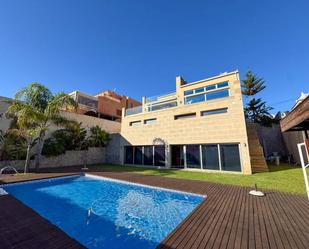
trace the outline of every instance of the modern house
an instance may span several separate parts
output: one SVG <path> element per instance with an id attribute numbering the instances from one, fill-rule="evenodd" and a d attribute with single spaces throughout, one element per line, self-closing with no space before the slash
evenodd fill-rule
<path id="1" fill-rule="evenodd" d="M 116 92 L 108 90 L 100 93 L 94 96 L 83 93 L 79 91 L 75 91 L 70 94 L 78 104 L 77 113 L 80 114 L 97 117 L 101 118 L 120 122 L 122 115 L 122 108 L 131 108 L 136 106 L 141 105 L 141 103 L 127 96 L 117 94 Z"/>
<path id="2" fill-rule="evenodd" d="M 245 174 L 251 174 L 251 167 L 245 118 L 244 116 L 240 81 L 238 71 L 228 72 L 214 77 L 193 82 L 188 82 L 180 77 L 176 77 L 176 91 L 170 94 L 148 98 L 144 97 L 140 106 L 129 108 L 123 108 L 122 115 L 121 132 L 122 142 L 120 148 L 120 153 L 122 164 L 131 165 L 137 165 L 158 166 L 162 167 L 231 172 L 237 172 Z"/>

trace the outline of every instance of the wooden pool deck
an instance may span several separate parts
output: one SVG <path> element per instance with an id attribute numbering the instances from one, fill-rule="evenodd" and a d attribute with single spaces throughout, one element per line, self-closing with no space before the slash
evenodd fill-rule
<path id="1" fill-rule="evenodd" d="M 285 249 L 292 248 L 309 248 L 309 203 L 305 196 L 270 191 L 266 191 L 266 196 L 261 198 L 248 195 L 248 188 L 197 181 L 185 180 L 123 172 L 98 172 L 90 172 L 96 175 L 150 185 L 202 194 L 206 194 L 207 198 L 180 224 L 162 241 L 158 248 L 162 249 L 183 248 L 281 248 Z M 80 244 L 70 237 L 11 196 L 1 196 L 0 201 L 0 232 L 1 244 L 8 246 L 2 248 L 37 248 L 31 247 L 29 241 L 38 246 L 43 241 L 48 240 L 50 244 L 44 244 L 44 248 L 82 248 Z M 45 174 L 32 175 L 30 180 L 63 175 L 60 173 L 56 174 Z M 0 179 L 0 183 L 12 182 L 29 179 L 24 176 L 19 179 L 12 177 Z M 27 221 L 31 228 L 27 230 Z M 5 237 L 1 231 L 5 231 Z"/>

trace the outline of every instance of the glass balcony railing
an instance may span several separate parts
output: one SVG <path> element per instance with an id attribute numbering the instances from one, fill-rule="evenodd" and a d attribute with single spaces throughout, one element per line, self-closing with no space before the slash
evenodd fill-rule
<path id="1" fill-rule="evenodd" d="M 128 109 L 125 110 L 125 116 L 128 116 L 144 112 L 151 112 L 170 108 L 178 106 L 177 105 L 177 101 L 176 94 L 175 92 L 167 94 L 151 97 L 146 98 L 145 101 L 144 105 L 144 109 L 143 111 L 143 106 L 139 106 Z"/>
<path id="2" fill-rule="evenodd" d="M 135 106 L 137 107 L 130 108 L 125 110 L 125 116 L 128 116 L 140 113 L 142 113 L 143 109 L 143 107 L 141 106 Z"/>
<path id="3" fill-rule="evenodd" d="M 173 98 L 177 97 L 175 95 L 177 94 L 174 92 L 171 93 L 166 94 L 162 95 L 159 95 L 146 98 L 146 103 L 150 103 L 154 102 L 167 100 Z"/>

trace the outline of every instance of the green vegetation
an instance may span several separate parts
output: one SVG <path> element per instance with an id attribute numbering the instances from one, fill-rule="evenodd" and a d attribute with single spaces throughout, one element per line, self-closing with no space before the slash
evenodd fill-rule
<path id="1" fill-rule="evenodd" d="M 89 146 L 94 147 L 105 147 L 106 144 L 109 140 L 109 135 L 106 131 L 102 130 L 99 126 L 95 126 L 90 128 L 90 135 L 88 138 L 88 142 Z"/>
<path id="2" fill-rule="evenodd" d="M 216 183 L 236 185 L 241 186 L 252 187 L 256 182 L 258 188 L 292 193 L 305 194 L 305 187 L 301 168 L 292 166 L 286 164 L 278 166 L 270 165 L 270 172 L 258 173 L 246 176 L 238 174 L 216 173 L 197 172 L 180 170 L 151 169 L 138 167 L 109 165 L 99 165 L 100 169 L 106 171 L 129 172 L 167 177 L 183 179 L 206 181 Z"/>
<path id="3" fill-rule="evenodd" d="M 17 128 L 14 130 L 27 140 L 27 156 L 25 168 L 27 168 L 27 159 L 29 162 L 30 154 L 30 150 L 33 145 L 34 141 L 37 141 L 36 152 L 36 168 L 38 170 L 46 133 L 51 125 L 58 125 L 63 126 L 69 121 L 61 116 L 61 110 L 66 109 L 75 108 L 77 103 L 68 95 L 64 93 L 60 93 L 53 95 L 49 89 L 38 83 L 33 83 L 17 92 L 13 101 L 7 101 L 11 104 L 6 114 L 9 117 L 16 119 Z"/>
<path id="4" fill-rule="evenodd" d="M 273 109 L 270 107 L 266 106 L 266 102 L 262 101 L 262 99 L 260 98 L 255 98 L 256 93 L 257 94 L 266 88 L 265 83 L 265 81 L 254 74 L 250 71 L 249 70 L 246 74 L 246 78 L 242 81 L 242 94 L 248 97 L 250 97 L 250 101 L 245 105 L 244 109 L 247 120 L 248 119 L 255 123 L 259 123 L 265 126 L 271 126 L 272 123 L 275 122 L 272 117 L 270 113 L 269 112 Z"/>
<path id="5" fill-rule="evenodd" d="M 45 156 L 56 156 L 65 153 L 66 150 L 86 150 L 90 147 L 104 147 L 109 139 L 109 134 L 98 126 L 91 127 L 89 136 L 87 138 L 87 130 L 82 127 L 82 123 L 74 122 L 76 121 L 72 121 L 68 124 L 66 129 L 61 129 L 54 132 L 51 137 L 45 140 L 42 153 Z"/>

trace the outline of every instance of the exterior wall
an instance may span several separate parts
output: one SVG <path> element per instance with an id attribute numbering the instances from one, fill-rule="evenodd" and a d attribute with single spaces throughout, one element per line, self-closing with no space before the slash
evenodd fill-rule
<path id="1" fill-rule="evenodd" d="M 2 97 L 0 97 L 0 130 L 2 130 L 4 132 L 9 128 L 11 120 L 6 118 L 4 114 L 7 110 L 9 106 L 9 104 L 5 102 L 6 100 L 7 102 L 8 98 Z"/>
<path id="2" fill-rule="evenodd" d="M 107 119 L 115 120 L 120 121 L 122 116 L 121 114 L 122 108 L 126 108 L 133 107 L 141 105 L 141 103 L 135 100 L 123 95 L 119 95 L 113 91 L 105 91 L 94 96 L 89 95 L 81 92 L 76 91 L 70 94 L 78 103 L 78 107 L 75 112 L 79 114 L 84 114 L 94 116 L 98 116 Z M 80 96 L 92 100 L 97 101 L 97 107 L 91 107 L 80 103 L 78 100 Z"/>
<path id="3" fill-rule="evenodd" d="M 42 157 L 40 164 L 40 168 L 64 167 L 69 166 L 78 166 L 78 165 L 82 166 L 86 164 L 90 165 L 93 164 L 105 163 L 105 148 L 89 148 L 89 151 L 66 151 L 66 153 L 55 157 Z M 0 161 L 0 168 L 7 166 L 12 166 L 19 170 L 23 170 L 24 168 L 25 160 L 16 160 L 14 161 Z M 34 160 L 31 160 L 30 165 L 30 169 L 35 167 Z"/>
<path id="4" fill-rule="evenodd" d="M 272 154 L 274 152 L 278 152 L 280 156 L 287 156 L 287 150 L 284 142 L 283 137 L 281 130 L 280 125 L 276 124 L 273 124 L 272 127 L 265 127 L 258 124 L 255 124 L 259 139 L 264 151 L 264 155 L 266 158 Z"/>
<path id="5" fill-rule="evenodd" d="M 298 143 L 303 143 L 305 140 L 305 135 L 303 131 L 289 131 L 283 133 L 283 138 L 287 148 L 289 155 L 290 153 L 293 157 L 293 160 L 298 164 L 300 165 L 300 159 L 297 146 Z"/>
<path id="6" fill-rule="evenodd" d="M 146 112 L 124 117 L 121 126 L 121 134 L 127 144 L 136 145 L 152 145 L 155 138 L 160 138 L 170 145 L 185 144 L 240 143 L 240 152 L 243 174 L 251 174 L 251 169 L 245 121 L 243 110 L 240 82 L 238 76 L 238 72 L 233 73 L 194 83 L 182 85 L 179 76 L 176 80 L 176 91 L 178 106 L 172 108 L 151 112 Z M 230 96 L 228 97 L 195 104 L 184 105 L 184 91 L 218 83 L 228 80 L 230 89 Z M 228 113 L 206 116 L 201 116 L 201 111 L 217 109 L 228 107 Z M 143 124 L 136 126 L 130 126 L 130 122 L 148 119 L 157 118 L 156 124 L 147 125 Z M 173 116 L 196 112 L 196 117 L 185 119 L 175 120 Z"/>
<path id="7" fill-rule="evenodd" d="M 120 113 L 117 113 L 117 110 L 121 111 L 122 110 L 121 101 L 118 99 L 113 98 L 105 96 L 98 96 L 98 101 L 99 99 L 98 106 L 98 112 L 100 113 L 114 117 L 121 118 L 121 117 Z"/>
<path id="8" fill-rule="evenodd" d="M 82 122 L 84 128 L 89 128 L 97 125 L 109 133 L 119 133 L 120 131 L 121 126 L 119 122 L 112 121 L 110 120 L 102 119 L 90 116 L 84 115 L 68 112 L 63 112 L 62 115 L 67 118 L 78 122 Z"/>
<path id="9" fill-rule="evenodd" d="M 122 138 L 120 134 L 111 134 L 110 136 L 110 140 L 105 148 L 106 152 L 106 163 L 113 164 L 121 164 L 122 160 L 120 150 L 122 142 Z"/>

